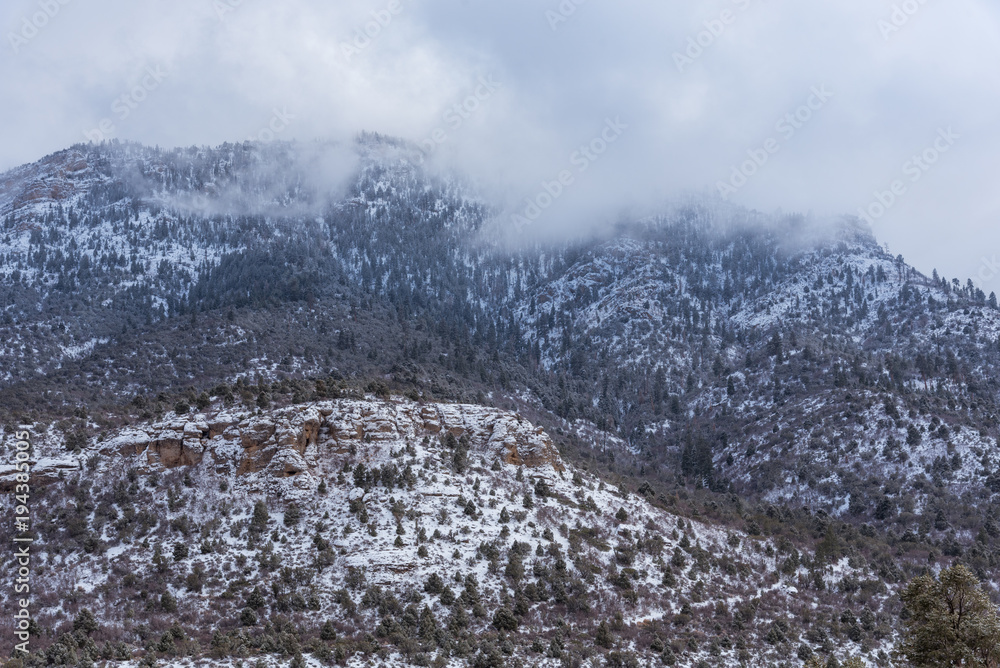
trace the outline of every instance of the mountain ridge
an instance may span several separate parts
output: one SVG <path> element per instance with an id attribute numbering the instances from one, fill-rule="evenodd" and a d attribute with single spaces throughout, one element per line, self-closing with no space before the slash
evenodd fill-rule
<path id="1" fill-rule="evenodd" d="M 1000 316 L 995 297 L 954 279 L 923 275 L 879 246 L 870 229 L 848 217 L 826 225 L 805 216 L 752 212 L 715 201 L 692 199 L 658 213 L 616 220 L 600 235 L 559 242 L 530 239 L 513 246 L 493 228 L 502 208 L 471 191 L 460 178 L 432 173 L 413 146 L 367 134 L 350 146 L 247 143 L 166 151 L 128 144 L 80 145 L 1 175 L 0 328 L 0 424 L 32 424 L 50 443 L 39 464 L 58 489 L 78 488 L 95 447 L 193 408 L 266 414 L 344 398 L 478 405 L 482 411 L 515 411 L 542 428 L 569 467 L 690 518 L 708 517 L 729 532 L 771 540 L 782 555 L 826 555 L 859 571 L 827 593 L 846 608 L 873 603 L 881 637 L 855 647 L 869 662 L 881 666 L 900 607 L 894 593 L 906 578 L 959 561 L 969 565 L 995 596 L 1000 524 Z M 156 446 L 181 468 L 197 468 L 196 456 L 173 443 Z M 792 662 L 835 651 L 818 634 Z M 788 623 L 770 636 L 806 635 L 810 624 Z M 793 563 L 789 566 L 799 594 L 811 576 Z M 772 643 L 755 635 L 747 648 L 771 656 Z M 830 621 L 841 639 L 861 622 Z M 85 549 L 82 534 L 64 546 L 72 554 Z M 691 665 L 715 660 L 691 648 Z"/>

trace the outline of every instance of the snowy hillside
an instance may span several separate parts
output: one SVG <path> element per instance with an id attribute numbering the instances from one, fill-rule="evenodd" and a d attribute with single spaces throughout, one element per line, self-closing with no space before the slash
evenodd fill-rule
<path id="1" fill-rule="evenodd" d="M 416 664 L 497 655 L 508 661 L 557 666 L 564 657 L 643 656 L 679 665 L 727 661 L 766 666 L 790 654 L 823 651 L 877 653 L 888 641 L 884 608 L 891 601 L 880 582 L 866 595 L 860 623 L 837 621 L 841 596 L 824 593 L 816 583 L 835 589 L 840 581 L 867 582 L 877 576 L 859 560 L 801 553 L 793 547 L 668 512 L 641 495 L 626 493 L 564 463 L 548 435 L 516 414 L 470 405 L 343 399 L 265 412 L 213 411 L 130 427 L 72 455 L 79 469 L 71 472 L 63 454 L 62 482 L 49 484 L 38 517 L 38 623 L 60 634 L 85 607 L 97 617 L 96 645 L 61 639 L 46 652 L 119 660 L 141 657 L 294 655 L 299 652 L 371 666 L 372 656 L 404 657 Z M 52 438 L 38 445 L 38 456 L 64 449 Z M 793 617 L 792 610 L 807 610 L 816 627 Z"/>

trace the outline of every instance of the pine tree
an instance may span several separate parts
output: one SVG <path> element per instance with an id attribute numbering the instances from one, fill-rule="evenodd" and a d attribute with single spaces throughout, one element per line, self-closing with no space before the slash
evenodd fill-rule
<path id="1" fill-rule="evenodd" d="M 301 511 L 296 503 L 291 503 L 287 508 L 284 515 L 283 522 L 285 526 L 290 527 L 296 526 L 300 520 L 301 516 Z"/>
<path id="2" fill-rule="evenodd" d="M 1000 665 L 1000 618 L 997 610 L 971 571 L 963 565 L 957 565 L 941 572 L 937 580 L 929 574 L 912 579 L 900 597 L 910 615 L 897 653 L 912 665 L 918 667 L 945 666 L 979 666 L 988 667 Z"/>
<path id="3" fill-rule="evenodd" d="M 255 587 L 251 593 L 247 600 L 246 607 L 253 610 L 259 610 L 265 606 L 265 600 L 260 587 Z"/>
<path id="4" fill-rule="evenodd" d="M 614 642 L 610 629 L 605 621 L 602 620 L 595 633 L 595 645 L 608 649 L 613 648 Z"/>
<path id="5" fill-rule="evenodd" d="M 783 359 L 782 340 L 779 332 L 775 331 L 767 346 L 767 354 L 772 357 L 775 357 L 777 363 L 781 363 Z"/>
<path id="6" fill-rule="evenodd" d="M 820 561 L 834 562 L 839 556 L 840 552 L 840 545 L 836 534 L 831 524 L 827 529 L 823 539 L 817 545 L 815 552 L 816 559 Z"/>
<path id="7" fill-rule="evenodd" d="M 160 603 L 164 612 L 172 613 L 177 611 L 177 603 L 175 598 L 168 590 L 161 595 Z"/>
<path id="8" fill-rule="evenodd" d="M 257 624 L 257 615 L 253 614 L 253 610 L 249 608 L 244 608 L 240 615 L 240 626 L 253 626 Z"/>
<path id="9" fill-rule="evenodd" d="M 432 595 L 439 594 L 443 591 L 445 586 L 443 579 L 438 573 L 432 573 L 425 582 L 424 589 L 425 592 Z"/>
<path id="10" fill-rule="evenodd" d="M 249 528 L 251 533 L 258 534 L 266 530 L 269 519 L 269 514 L 266 506 L 263 501 L 257 501 L 254 506 L 252 517 Z"/>
<path id="11" fill-rule="evenodd" d="M 99 627 L 98 623 L 92 612 L 88 608 L 83 608 L 73 621 L 73 631 L 82 631 L 87 635 L 93 634 Z"/>

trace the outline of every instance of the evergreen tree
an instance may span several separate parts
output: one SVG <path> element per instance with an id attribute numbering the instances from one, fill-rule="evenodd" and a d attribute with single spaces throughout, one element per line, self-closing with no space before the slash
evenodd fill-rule
<path id="1" fill-rule="evenodd" d="M 781 337 L 779 332 L 775 330 L 767 346 L 767 353 L 770 357 L 774 357 L 777 363 L 781 363 L 783 360 L 783 350 Z"/>
<path id="2" fill-rule="evenodd" d="M 594 641 L 596 646 L 608 649 L 612 648 L 614 645 L 614 639 L 606 622 L 602 620 L 595 633 L 595 637 Z"/>
<path id="3" fill-rule="evenodd" d="M 269 519 L 269 514 L 266 505 L 263 501 L 257 501 L 254 505 L 253 512 L 249 528 L 250 532 L 254 534 L 259 534 L 266 530 Z"/>
<path id="4" fill-rule="evenodd" d="M 1000 620 L 997 609 L 970 570 L 962 565 L 957 565 L 941 572 L 938 578 L 926 575 L 912 579 L 900 596 L 909 614 L 897 654 L 915 667 L 970 666 L 994 668 L 1000 664 Z"/>
<path id="5" fill-rule="evenodd" d="M 83 608 L 73 621 L 73 631 L 81 631 L 87 635 L 93 634 L 99 627 L 98 623 L 92 612 L 88 608 Z"/>
<path id="6" fill-rule="evenodd" d="M 254 588 L 247 600 L 246 607 L 253 610 L 259 610 L 265 606 L 265 600 L 262 592 L 259 586 Z"/>

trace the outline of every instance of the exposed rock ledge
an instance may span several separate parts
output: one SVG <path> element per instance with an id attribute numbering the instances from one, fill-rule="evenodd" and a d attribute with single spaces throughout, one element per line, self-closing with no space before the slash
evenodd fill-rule
<path id="1" fill-rule="evenodd" d="M 535 468 L 548 466 L 563 470 L 558 451 L 547 433 L 516 414 L 488 407 L 454 404 L 421 404 L 413 402 L 344 399 L 303 404 L 257 414 L 241 411 L 179 417 L 159 422 L 127 428 L 88 449 L 83 458 L 97 451 L 105 458 L 122 459 L 121 464 L 134 467 L 143 474 L 184 466 L 210 465 L 219 473 L 240 476 L 260 473 L 266 478 L 312 477 L 321 457 L 354 454 L 362 460 L 379 458 L 383 446 L 398 446 L 451 433 L 458 439 L 467 435 L 470 451 L 511 464 Z M 15 471 L 0 469 L 0 491 L 10 487 Z M 61 469 L 78 466 L 74 459 L 59 463 Z M 34 475 L 55 476 L 54 470 L 41 471 L 36 468 Z"/>

